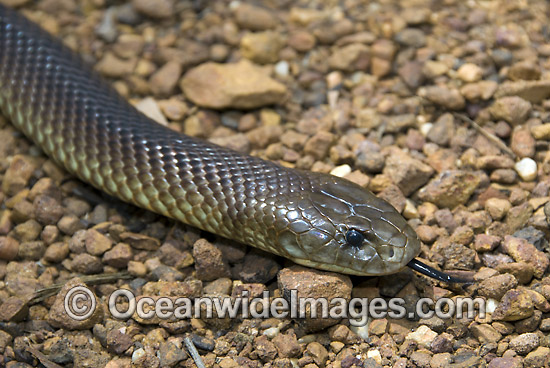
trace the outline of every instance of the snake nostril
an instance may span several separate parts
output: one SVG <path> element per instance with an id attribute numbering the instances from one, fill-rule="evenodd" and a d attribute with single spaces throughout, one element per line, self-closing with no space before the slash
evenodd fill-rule
<path id="1" fill-rule="evenodd" d="M 389 258 L 393 258 L 395 254 L 393 247 L 390 247 L 388 252 L 389 254 Z"/>

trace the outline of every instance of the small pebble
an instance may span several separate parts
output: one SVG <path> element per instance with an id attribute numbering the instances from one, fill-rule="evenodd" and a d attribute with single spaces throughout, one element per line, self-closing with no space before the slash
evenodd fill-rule
<path id="1" fill-rule="evenodd" d="M 511 96 L 507 97 L 498 98 L 489 109 L 492 116 L 496 119 L 502 119 L 514 126 L 520 125 L 525 122 L 531 113 L 532 107 L 531 103 L 517 96 Z"/>
<path id="2" fill-rule="evenodd" d="M 406 336 L 406 340 L 411 340 L 415 342 L 420 346 L 424 347 L 429 348 L 431 344 L 438 334 L 425 325 L 420 325 L 415 331 L 411 332 Z"/>
<path id="3" fill-rule="evenodd" d="M 537 175 L 537 163 L 532 159 L 527 157 L 523 159 L 516 163 L 514 167 L 517 172 L 521 178 L 525 181 L 532 181 L 536 179 Z"/>
<path id="4" fill-rule="evenodd" d="M 457 70 L 457 74 L 458 78 L 459 78 L 465 82 L 469 82 L 469 83 L 478 81 L 482 78 L 483 74 L 483 70 L 478 66 L 474 64 L 470 63 L 465 63 Z"/>
<path id="5" fill-rule="evenodd" d="M 540 140 L 546 140 L 550 139 L 550 123 L 546 123 L 548 124 L 543 124 L 531 127 L 531 133 L 535 139 Z"/>
<path id="6" fill-rule="evenodd" d="M 350 326 L 350 330 L 356 334 L 363 339 L 366 340 L 369 338 L 368 326 L 366 323 L 365 325 L 357 326 Z"/>
<path id="7" fill-rule="evenodd" d="M 277 327 L 272 327 L 265 330 L 264 330 L 263 334 L 267 336 L 271 339 L 272 339 L 280 333 L 280 329 Z"/>
<path id="8" fill-rule="evenodd" d="M 283 78 L 287 77 L 289 74 L 289 65 L 287 61 L 281 61 L 275 64 L 275 73 L 279 76 Z"/>
<path id="9" fill-rule="evenodd" d="M 511 204 L 508 200 L 504 199 L 494 198 L 489 198 L 485 203 L 485 208 L 489 213 L 494 220 L 499 220 L 503 218 L 511 208 Z"/>
<path id="10" fill-rule="evenodd" d="M 420 132 L 421 132 L 423 136 L 427 136 L 428 134 L 431 130 L 433 126 L 433 123 L 423 123 L 420 128 Z"/>
<path id="11" fill-rule="evenodd" d="M 351 171 L 352 171 L 350 166 L 346 164 L 340 166 L 338 166 L 331 170 L 330 174 L 335 175 L 333 176 L 343 177 L 351 173 Z"/>
<path id="12" fill-rule="evenodd" d="M 19 251 L 19 242 L 13 238 L 1 236 L 0 239 L 0 260 L 10 261 L 14 259 L 17 255 Z"/>
<path id="13" fill-rule="evenodd" d="M 535 333 L 524 333 L 510 340 L 510 348 L 516 352 L 521 355 L 525 355 L 531 351 L 539 346 L 539 336 Z"/>
<path id="14" fill-rule="evenodd" d="M 132 3 L 137 11 L 147 16 L 154 18 L 166 18 L 170 17 L 174 15 L 175 0 L 153 0 L 155 1 L 147 0 L 133 0 Z"/>

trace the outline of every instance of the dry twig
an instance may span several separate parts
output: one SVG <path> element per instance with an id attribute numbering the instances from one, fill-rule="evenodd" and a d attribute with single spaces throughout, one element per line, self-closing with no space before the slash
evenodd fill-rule
<path id="1" fill-rule="evenodd" d="M 486 130 L 466 115 L 458 113 L 454 113 L 454 116 L 470 124 L 477 131 L 484 136 L 493 143 L 499 148 L 511 156 L 515 160 L 517 157 L 513 151 L 501 140 L 496 136 Z"/>
<path id="2" fill-rule="evenodd" d="M 194 361 L 197 367 L 198 368 L 206 368 L 206 367 L 194 344 L 189 336 L 186 336 L 183 341 L 187 350 L 187 351 Z"/>

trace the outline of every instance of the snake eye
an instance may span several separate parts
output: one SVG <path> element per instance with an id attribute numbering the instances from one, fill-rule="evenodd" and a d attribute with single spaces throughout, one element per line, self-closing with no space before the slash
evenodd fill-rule
<path id="1" fill-rule="evenodd" d="M 346 236 L 346 240 L 349 245 L 356 248 L 361 246 L 364 240 L 364 237 L 362 233 L 354 229 L 351 229 L 347 231 Z"/>

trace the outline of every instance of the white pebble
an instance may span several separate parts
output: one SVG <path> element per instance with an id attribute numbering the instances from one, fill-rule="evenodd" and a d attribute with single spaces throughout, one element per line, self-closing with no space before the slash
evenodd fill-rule
<path id="1" fill-rule="evenodd" d="M 416 207 L 412 201 L 408 199 L 407 199 L 402 213 L 405 218 L 408 219 L 419 218 L 420 216 L 418 211 Z"/>
<path id="2" fill-rule="evenodd" d="M 515 169 L 524 181 L 530 181 L 534 180 L 537 176 L 537 164 L 533 159 L 529 158 L 524 158 L 515 164 Z"/>
<path id="3" fill-rule="evenodd" d="M 367 358 L 371 358 L 375 360 L 378 364 L 382 364 L 382 360 L 381 353 L 378 351 L 380 350 L 371 350 L 367 352 Z"/>
<path id="4" fill-rule="evenodd" d="M 231 1 L 229 4 L 229 8 L 230 10 L 234 10 L 238 8 L 241 4 L 241 1 Z"/>
<path id="5" fill-rule="evenodd" d="M 315 334 L 309 334 L 311 335 L 306 335 L 298 339 L 298 342 L 301 344 L 307 344 L 314 341 L 317 341 L 319 337 Z"/>
<path id="6" fill-rule="evenodd" d="M 420 126 L 420 132 L 423 136 L 427 136 L 427 135 L 433 126 L 433 124 L 428 122 L 429 123 L 425 123 Z"/>
<path id="7" fill-rule="evenodd" d="M 132 354 L 132 362 L 135 362 L 146 354 L 145 350 L 142 348 L 137 348 Z"/>
<path id="8" fill-rule="evenodd" d="M 350 325 L 350 330 L 352 331 L 362 338 L 362 339 L 367 340 L 369 336 L 368 331 L 368 325 L 366 324 L 358 326 L 356 326 Z"/>
<path id="9" fill-rule="evenodd" d="M 457 77 L 466 82 L 477 82 L 482 78 L 483 74 L 483 69 L 476 65 L 472 63 L 464 63 L 457 71 Z"/>
<path id="10" fill-rule="evenodd" d="M 499 303 L 494 299 L 490 298 L 486 300 L 485 311 L 487 313 L 493 313 L 496 309 Z"/>
<path id="11" fill-rule="evenodd" d="M 427 348 L 429 348 L 431 344 L 438 334 L 425 325 L 421 325 L 417 330 L 408 334 L 405 338 L 407 340 L 411 340 L 416 342 L 420 346 Z"/>
<path id="12" fill-rule="evenodd" d="M 162 125 L 167 125 L 168 121 L 162 113 L 160 108 L 155 100 L 151 97 L 147 97 L 139 101 L 135 105 L 136 109 L 140 111 L 150 118 L 154 120 Z"/>
<path id="13" fill-rule="evenodd" d="M 421 124 L 425 124 L 427 121 L 426 122 L 426 117 L 423 115 L 418 115 L 416 119 L 417 123 L 421 125 Z"/>
<path id="14" fill-rule="evenodd" d="M 341 72 L 335 71 L 330 73 L 329 73 L 326 78 L 327 86 L 328 89 L 332 89 L 336 87 L 342 83 L 343 77 Z"/>
<path id="15" fill-rule="evenodd" d="M 276 74 L 281 77 L 287 77 L 289 74 L 289 64 L 288 62 L 283 60 L 275 64 L 275 69 L 274 69 Z"/>
<path id="16" fill-rule="evenodd" d="M 277 327 L 272 327 L 267 329 L 262 333 L 265 335 L 269 338 L 271 339 L 278 335 L 280 331 L 281 330 Z"/>
<path id="17" fill-rule="evenodd" d="M 348 164 L 346 164 L 338 166 L 331 170 L 330 174 L 331 174 L 338 177 L 343 177 L 351 173 L 352 169 L 351 168 Z"/>

